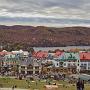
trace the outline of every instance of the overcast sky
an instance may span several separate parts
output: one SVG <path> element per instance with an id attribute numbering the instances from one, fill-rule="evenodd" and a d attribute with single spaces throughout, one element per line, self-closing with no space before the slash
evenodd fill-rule
<path id="1" fill-rule="evenodd" d="M 15 24 L 30 25 L 41 25 L 56 26 L 60 26 L 75 25 L 90 26 L 90 0 L 0 0 L 0 24 L 11 25 Z"/>

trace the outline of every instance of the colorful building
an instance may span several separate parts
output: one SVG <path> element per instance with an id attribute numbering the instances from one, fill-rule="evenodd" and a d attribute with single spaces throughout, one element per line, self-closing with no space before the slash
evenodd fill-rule
<path id="1" fill-rule="evenodd" d="M 20 61 L 20 60 L 19 56 L 18 56 L 14 54 L 8 54 L 4 56 L 3 61 L 3 66 L 8 65 L 14 65 L 12 66 L 17 65 L 18 65 Z"/>
<path id="2" fill-rule="evenodd" d="M 60 62 L 60 67 L 65 67 L 71 70 L 75 70 L 75 72 L 79 72 L 80 70 L 80 60 L 79 53 L 71 52 L 64 52 L 58 59 Z"/>
<path id="3" fill-rule="evenodd" d="M 37 62 L 37 61 L 30 58 L 27 59 L 23 61 L 21 61 L 21 63 L 19 65 L 19 73 L 25 75 L 30 75 L 37 74 L 37 75 L 41 73 L 41 67 L 40 63 Z"/>
<path id="4" fill-rule="evenodd" d="M 80 54 L 80 63 L 81 61 L 80 65 L 81 71 L 87 71 L 85 70 L 90 71 L 90 52 L 80 52 L 79 56 Z"/>

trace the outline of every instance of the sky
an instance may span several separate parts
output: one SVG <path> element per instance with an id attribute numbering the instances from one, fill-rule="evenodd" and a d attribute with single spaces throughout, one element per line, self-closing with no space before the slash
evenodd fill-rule
<path id="1" fill-rule="evenodd" d="M 42 25 L 47 26 L 54 26 L 58 27 L 65 26 L 90 26 L 90 0 L 0 0 L 0 24 L 3 25 L 33 25 L 38 26 Z"/>

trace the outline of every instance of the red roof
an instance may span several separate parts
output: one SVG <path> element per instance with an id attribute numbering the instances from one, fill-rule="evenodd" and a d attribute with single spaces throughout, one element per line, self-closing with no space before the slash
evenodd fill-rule
<path id="1" fill-rule="evenodd" d="M 81 53 L 80 54 L 80 60 L 90 60 L 90 52 L 83 52 Z"/>
<path id="2" fill-rule="evenodd" d="M 35 57 L 37 52 L 34 51 L 32 55 L 34 57 Z"/>
<path id="3" fill-rule="evenodd" d="M 61 51 L 56 51 L 55 54 L 56 57 L 60 56 L 63 52 Z"/>
<path id="4" fill-rule="evenodd" d="M 38 59 L 42 58 L 46 58 L 48 56 L 48 52 L 44 51 L 37 51 L 39 52 L 34 52 L 33 55 L 35 57 Z"/>
<path id="5" fill-rule="evenodd" d="M 12 52 L 0 52 L 0 54 L 1 56 L 9 54 L 12 54 Z"/>

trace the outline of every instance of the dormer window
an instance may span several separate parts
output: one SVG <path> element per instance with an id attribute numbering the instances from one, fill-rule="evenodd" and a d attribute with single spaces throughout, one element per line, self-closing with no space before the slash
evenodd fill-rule
<path id="1" fill-rule="evenodd" d="M 85 57 L 87 56 L 83 55 L 83 59 L 87 58 Z"/>
<path id="2" fill-rule="evenodd" d="M 72 58 L 72 54 L 70 52 L 70 58 Z"/>

